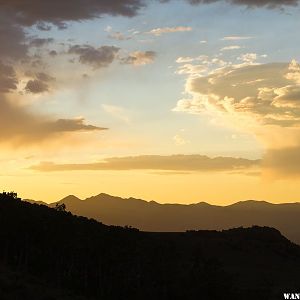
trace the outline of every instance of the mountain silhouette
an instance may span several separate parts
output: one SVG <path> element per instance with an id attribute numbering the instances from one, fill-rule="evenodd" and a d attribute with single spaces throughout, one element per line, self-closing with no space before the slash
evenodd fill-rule
<path id="1" fill-rule="evenodd" d="M 124 226 L 129 225 L 144 231 L 159 232 L 179 232 L 189 230 L 219 230 L 242 226 L 246 227 L 254 225 L 274 227 L 279 230 L 289 239 L 296 243 L 300 244 L 300 203 L 274 204 L 263 201 L 257 201 L 251 200 L 238 202 L 232 205 L 224 206 L 211 205 L 205 202 L 187 205 L 177 204 L 160 204 L 154 201 L 148 202 L 140 199 L 130 198 L 125 199 L 102 193 L 101 194 L 82 200 L 72 195 L 66 197 L 57 202 L 50 204 L 49 207 L 55 207 L 56 203 L 65 203 L 68 210 L 74 214 L 96 219 L 106 224 Z"/>
<path id="2" fill-rule="evenodd" d="M 283 299 L 283 292 L 296 292 L 300 290 L 298 275 L 300 270 L 300 247 L 286 239 L 278 230 L 268 227 L 237 228 L 220 231 L 192 231 L 177 233 L 140 232 L 136 229 L 128 227 L 108 226 L 94 220 L 76 216 L 63 210 L 22 201 L 13 194 L 0 194 L 0 299 L 7 300 L 61 300 L 68 299 L 83 300 L 156 299 L 160 300 L 175 299 L 199 299 L 212 300 L 221 299 L 266 300 Z M 141 205 L 146 205 L 143 201 L 131 200 Z"/>

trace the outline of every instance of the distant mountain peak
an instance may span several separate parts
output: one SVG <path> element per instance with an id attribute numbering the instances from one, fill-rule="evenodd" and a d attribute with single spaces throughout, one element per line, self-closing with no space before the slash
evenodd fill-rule
<path id="1" fill-rule="evenodd" d="M 203 201 L 193 204 L 190 205 L 204 206 L 216 206 L 211 204 L 210 204 L 204 201 Z"/>
<path id="2" fill-rule="evenodd" d="M 105 193 L 101 193 L 93 197 L 115 197 L 117 196 L 113 196 L 109 194 Z"/>
<path id="3" fill-rule="evenodd" d="M 71 194 L 72 195 L 69 195 L 60 200 L 59 202 L 74 201 L 82 201 L 81 199 L 76 196 Z"/>
<path id="4" fill-rule="evenodd" d="M 240 201 L 228 206 L 235 207 L 233 206 L 245 207 L 249 207 L 266 206 L 270 206 L 275 204 L 266 201 L 260 200 L 247 200 L 243 201 Z"/>

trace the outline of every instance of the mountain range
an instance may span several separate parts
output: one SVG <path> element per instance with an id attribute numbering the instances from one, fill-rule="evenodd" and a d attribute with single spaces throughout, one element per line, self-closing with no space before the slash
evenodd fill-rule
<path id="1" fill-rule="evenodd" d="M 143 231 L 158 232 L 182 232 L 188 230 L 221 230 L 236 227 L 248 227 L 253 225 L 274 227 L 289 239 L 294 242 L 300 244 L 300 203 L 273 204 L 265 201 L 259 201 L 251 200 L 238 202 L 234 204 L 226 206 L 211 205 L 205 202 L 201 202 L 194 204 L 185 205 L 181 204 L 161 204 L 154 201 L 149 202 L 141 199 L 117 197 L 102 193 L 82 200 L 73 195 L 70 195 L 56 202 L 48 204 L 41 201 L 25 200 L 27 201 L 54 207 L 58 204 L 64 203 L 68 211 L 76 215 L 92 218 L 108 225 L 131 226 Z"/>

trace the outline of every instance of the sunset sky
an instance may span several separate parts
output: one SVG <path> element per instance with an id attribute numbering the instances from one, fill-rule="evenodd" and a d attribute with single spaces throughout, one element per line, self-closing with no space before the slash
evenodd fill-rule
<path id="1" fill-rule="evenodd" d="M 0 0 L 0 183 L 3 190 L 15 190 L 21 197 L 52 202 L 70 194 L 85 198 L 102 192 L 124 197 L 134 197 L 166 203 L 193 203 L 203 201 L 214 204 L 227 205 L 237 201 L 251 199 L 264 200 L 276 203 L 300 201 L 300 50 L 300 6 L 297 0 L 176 0 L 164 1 L 120 0 L 116 1 L 102 0 L 47 1 L 29 0 Z"/>

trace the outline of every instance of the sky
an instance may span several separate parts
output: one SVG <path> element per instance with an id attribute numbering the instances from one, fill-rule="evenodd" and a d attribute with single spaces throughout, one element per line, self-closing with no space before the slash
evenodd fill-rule
<path id="1" fill-rule="evenodd" d="M 276 203 L 300 201 L 300 64 L 299 44 L 300 6 L 298 0 L 147 0 L 76 0 L 72 1 L 2 0 L 0 4 L 0 181 L 3 190 L 16 192 L 23 198 L 54 202 L 72 193 L 83 199 L 103 192 L 123 197 L 133 197 L 165 203 L 194 203 L 204 201 L 212 204 L 225 205 L 248 199 L 264 200 Z"/>

